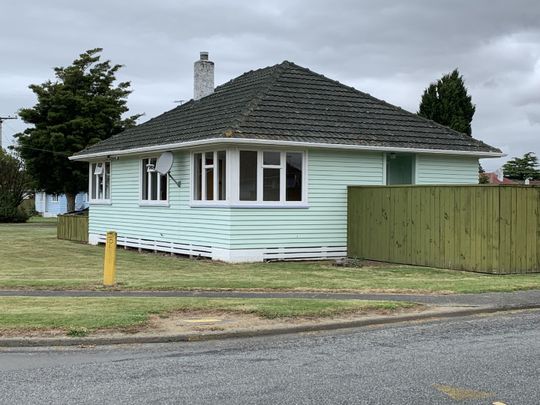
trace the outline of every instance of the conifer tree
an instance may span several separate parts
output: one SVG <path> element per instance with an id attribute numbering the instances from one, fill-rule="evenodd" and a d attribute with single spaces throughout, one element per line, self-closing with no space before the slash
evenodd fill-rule
<path id="1" fill-rule="evenodd" d="M 34 180 L 38 189 L 55 194 L 66 194 L 68 205 L 68 212 L 74 210 L 76 193 L 87 190 L 88 174 L 88 164 L 70 161 L 68 157 L 81 150 L 134 125 L 139 115 L 123 118 L 123 114 L 128 111 L 127 97 L 131 92 L 129 82 L 116 83 L 116 75 L 122 65 L 111 65 L 110 60 L 100 61 L 101 48 L 95 48 L 82 53 L 70 66 L 54 68 L 55 80 L 29 86 L 38 99 L 34 107 L 20 109 L 19 115 L 30 127 L 23 132 L 16 135 L 17 143 L 16 149 L 24 161 L 27 172 Z"/>
<path id="2" fill-rule="evenodd" d="M 532 180 L 540 179 L 540 170 L 538 170 L 538 159 L 536 155 L 532 152 L 528 152 L 521 158 L 516 157 L 503 165 L 503 170 L 505 177 L 512 179 L 519 180 L 534 179 Z"/>
<path id="3" fill-rule="evenodd" d="M 435 83 L 430 84 L 423 93 L 418 113 L 419 115 L 451 128 L 457 131 L 471 136 L 471 124 L 475 111 L 475 105 L 473 104 L 465 86 L 463 78 L 459 73 L 458 68 L 450 73 L 445 75 Z"/>

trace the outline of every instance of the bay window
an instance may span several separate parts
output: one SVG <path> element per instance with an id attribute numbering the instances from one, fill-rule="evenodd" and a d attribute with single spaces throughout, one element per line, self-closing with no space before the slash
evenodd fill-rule
<path id="1" fill-rule="evenodd" d="M 90 163 L 89 178 L 90 202 L 110 202 L 110 178 L 111 166 L 110 162 L 95 162 L 97 163 Z"/>
<path id="2" fill-rule="evenodd" d="M 305 152 L 266 150 L 230 149 L 228 154 L 224 151 L 210 151 L 196 152 L 192 154 L 192 200 L 194 204 L 228 206 L 252 206 L 285 207 L 289 206 L 304 207 L 307 202 L 305 186 Z M 231 183 L 230 187 L 226 183 L 229 178 Z M 229 155 L 230 162 L 226 161 Z"/>
<path id="3" fill-rule="evenodd" d="M 168 199 L 168 176 L 159 174 L 154 168 L 157 160 L 157 158 L 146 158 L 141 160 L 141 202 L 144 204 L 160 204 L 167 203 Z"/>

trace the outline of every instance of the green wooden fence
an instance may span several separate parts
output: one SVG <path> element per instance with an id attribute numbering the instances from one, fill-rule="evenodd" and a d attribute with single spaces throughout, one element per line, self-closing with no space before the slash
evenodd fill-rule
<path id="1" fill-rule="evenodd" d="M 348 255 L 372 260 L 501 274 L 540 272 L 540 187 L 472 185 L 468 186 L 354 186 L 348 187 Z"/>
<path id="2" fill-rule="evenodd" d="M 59 215 L 57 225 L 57 238 L 62 239 L 83 242 L 88 242 L 88 215 L 75 215 L 67 214 L 65 215 Z"/>

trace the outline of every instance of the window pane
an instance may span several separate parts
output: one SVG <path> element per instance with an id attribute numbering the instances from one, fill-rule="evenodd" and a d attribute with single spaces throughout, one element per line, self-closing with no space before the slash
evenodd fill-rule
<path id="1" fill-rule="evenodd" d="M 257 201 L 257 151 L 240 151 L 240 173 L 239 177 L 240 187 L 240 195 L 239 197 L 241 201 Z"/>
<path id="2" fill-rule="evenodd" d="M 207 166 L 213 165 L 214 153 L 212 152 L 206 152 L 205 155 L 205 165 L 209 165 Z"/>
<path id="3" fill-rule="evenodd" d="M 160 183 L 160 194 L 159 199 L 163 201 L 166 201 L 167 199 L 167 191 L 168 179 L 168 175 L 159 175 Z"/>
<path id="4" fill-rule="evenodd" d="M 158 180 L 158 173 L 156 172 L 151 172 L 150 175 L 150 200 L 154 200 L 152 201 L 158 200 L 158 188 L 157 184 Z"/>
<path id="5" fill-rule="evenodd" d="M 286 201 L 302 201 L 302 153 L 286 153 Z"/>
<path id="6" fill-rule="evenodd" d="M 387 185 L 411 184 L 413 183 L 414 155 L 402 154 L 388 154 L 387 157 Z"/>
<path id="7" fill-rule="evenodd" d="M 213 200 L 214 198 L 214 169 L 212 168 L 206 168 L 205 170 L 206 182 L 206 200 Z"/>
<path id="8" fill-rule="evenodd" d="M 91 189 L 90 191 L 91 199 L 96 199 L 97 197 L 96 190 L 97 184 L 97 180 L 95 175 L 94 174 L 95 169 L 97 164 L 93 163 L 91 165 L 91 172 L 90 170 L 91 176 L 90 174 L 91 180 Z"/>
<path id="9" fill-rule="evenodd" d="M 103 175 L 98 175 L 97 177 L 96 175 L 97 181 L 97 188 L 98 186 L 97 193 L 98 199 L 103 199 Z"/>
<path id="10" fill-rule="evenodd" d="M 110 199 L 110 174 L 111 166 L 110 162 L 106 162 L 104 167 L 105 171 L 105 199 Z"/>
<path id="11" fill-rule="evenodd" d="M 279 152 L 263 152 L 263 164 L 266 165 L 280 165 L 280 157 L 281 153 Z"/>
<path id="12" fill-rule="evenodd" d="M 142 195 L 142 200 L 148 200 L 148 176 L 147 169 L 148 159 L 144 159 L 142 160 L 141 179 L 141 184 L 142 190 L 141 197 Z"/>
<path id="13" fill-rule="evenodd" d="M 280 169 L 263 169 L 263 201 L 280 201 Z"/>
<path id="14" fill-rule="evenodd" d="M 194 155 L 194 199 L 197 200 L 201 200 L 202 198 L 202 183 L 201 172 L 202 154 L 198 153 Z"/>
<path id="15" fill-rule="evenodd" d="M 218 171 L 219 175 L 218 182 L 218 200 L 226 200 L 226 151 L 220 151 L 217 153 L 218 165 Z"/>

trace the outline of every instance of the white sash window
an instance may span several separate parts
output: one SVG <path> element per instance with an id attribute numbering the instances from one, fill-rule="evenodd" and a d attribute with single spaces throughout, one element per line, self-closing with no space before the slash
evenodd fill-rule
<path id="1" fill-rule="evenodd" d="M 89 177 L 89 203 L 109 203 L 111 199 L 111 187 L 110 183 L 111 171 L 111 163 L 107 161 L 108 162 L 96 162 L 90 164 Z"/>

